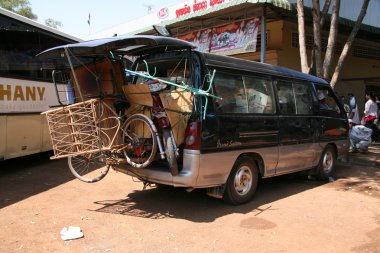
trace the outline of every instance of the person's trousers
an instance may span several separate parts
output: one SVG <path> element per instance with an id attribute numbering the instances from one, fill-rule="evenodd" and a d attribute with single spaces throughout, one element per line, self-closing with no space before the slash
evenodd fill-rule
<path id="1" fill-rule="evenodd" d="M 360 139 L 354 136 L 350 136 L 349 138 L 350 140 L 352 151 L 357 151 L 355 150 L 360 149 L 362 151 L 367 151 L 369 146 L 370 145 L 372 141 L 371 139 L 365 140 Z"/>
<path id="2" fill-rule="evenodd" d="M 378 138 L 377 137 L 378 133 L 376 124 L 374 123 L 375 119 L 370 120 L 365 122 L 365 127 L 372 129 L 372 132 L 371 139 L 375 141 L 376 139 L 376 142 Z"/>

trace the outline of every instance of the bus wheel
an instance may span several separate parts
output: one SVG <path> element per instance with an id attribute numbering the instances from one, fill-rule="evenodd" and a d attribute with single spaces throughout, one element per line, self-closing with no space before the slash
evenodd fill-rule
<path id="1" fill-rule="evenodd" d="M 251 158 L 247 157 L 242 157 L 237 160 L 230 174 L 226 184 L 225 194 L 224 192 L 223 200 L 228 203 L 235 205 L 243 204 L 251 200 L 257 188 L 258 182 L 258 169 L 256 164 Z"/>
<path id="2" fill-rule="evenodd" d="M 335 164 L 336 160 L 336 154 L 335 150 L 331 145 L 327 145 L 321 156 L 317 169 L 317 175 L 319 179 L 324 180 L 328 179 L 331 175 L 334 169 Z"/>

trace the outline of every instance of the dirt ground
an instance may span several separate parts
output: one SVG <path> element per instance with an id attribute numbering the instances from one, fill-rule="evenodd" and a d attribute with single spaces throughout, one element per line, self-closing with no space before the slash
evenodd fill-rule
<path id="1" fill-rule="evenodd" d="M 308 179 L 303 176 L 288 176 L 262 180 L 255 198 L 250 203 L 239 206 L 226 205 L 222 201 L 208 197 L 200 190 L 189 193 L 182 189 L 161 189 L 149 188 L 142 191 L 142 184 L 123 174 L 112 171 L 100 182 L 93 184 L 84 183 L 72 177 L 65 160 L 49 161 L 49 153 L 0 163 L 0 242 L 0 252 L 244 252 L 380 252 L 380 168 L 343 164 L 337 166 L 334 182 L 324 182 Z M 84 234 L 83 238 L 70 241 L 63 241 L 60 236 L 61 229 L 67 226 L 80 226 Z"/>

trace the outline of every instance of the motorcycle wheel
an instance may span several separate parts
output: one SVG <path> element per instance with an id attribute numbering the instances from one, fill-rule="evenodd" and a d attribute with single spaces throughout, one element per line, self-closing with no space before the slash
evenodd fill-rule
<path id="1" fill-rule="evenodd" d="M 164 145 L 165 150 L 166 158 L 168 162 L 171 173 L 173 176 L 177 176 L 179 174 L 177 161 L 176 156 L 176 152 L 173 138 L 172 137 L 169 129 L 163 129 Z"/>

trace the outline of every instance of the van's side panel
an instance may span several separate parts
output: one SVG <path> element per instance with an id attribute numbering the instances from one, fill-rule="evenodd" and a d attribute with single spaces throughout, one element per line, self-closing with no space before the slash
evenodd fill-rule
<path id="1" fill-rule="evenodd" d="M 312 116 L 305 116 L 295 115 L 289 116 L 279 115 L 280 135 L 279 163 L 276 170 L 276 174 L 282 174 L 286 172 L 291 172 L 306 168 L 310 168 L 316 165 L 317 154 L 316 150 L 321 149 L 316 141 L 316 134 L 318 130 L 317 123 L 319 122 Z"/>
<path id="2" fill-rule="evenodd" d="M 204 121 L 201 139 L 202 144 L 200 166 L 201 166 L 200 179 L 202 175 L 207 178 L 212 174 L 222 173 L 223 181 L 227 178 L 237 158 L 241 155 L 251 155 L 256 154 L 262 158 L 264 166 L 263 176 L 273 175 L 277 164 L 278 154 L 278 124 L 277 115 L 268 116 L 251 114 L 220 114 Z"/>
<path id="3" fill-rule="evenodd" d="M 244 155 L 256 154 L 262 158 L 264 162 L 264 173 L 261 177 L 266 177 L 273 176 L 275 171 L 276 163 L 278 155 L 278 147 L 276 146 L 264 148 L 244 149 L 226 151 L 201 154 L 199 162 L 199 173 L 197 182 L 197 186 L 218 185 L 226 183 L 228 177 L 230 172 L 239 156 Z"/>

